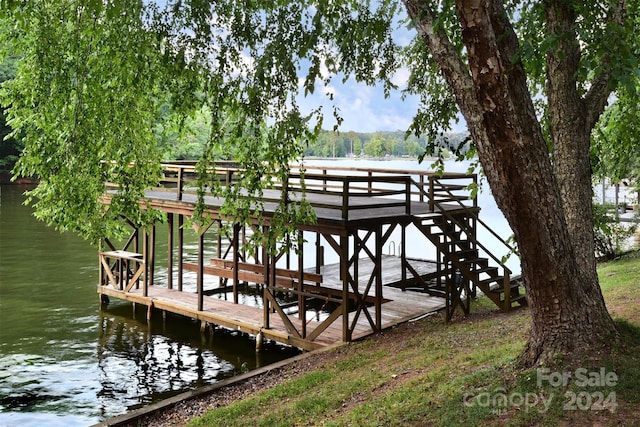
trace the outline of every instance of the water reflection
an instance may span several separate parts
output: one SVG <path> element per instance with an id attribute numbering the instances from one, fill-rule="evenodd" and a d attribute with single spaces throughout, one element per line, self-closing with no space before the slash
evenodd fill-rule
<path id="1" fill-rule="evenodd" d="M 0 380 L 0 420 L 0 424 L 9 426 L 16 425 L 86 425 L 99 420 L 93 414 L 95 410 L 95 395 L 94 391 L 97 387 L 96 378 L 91 374 L 95 371 L 90 359 L 71 361 L 61 361 L 35 354 L 20 354 L 0 358 L 0 371 L 4 374 Z"/>
<path id="2" fill-rule="evenodd" d="M 222 329 L 217 330 L 212 336 L 209 332 L 201 333 L 197 322 L 178 316 L 167 314 L 166 319 L 160 312 L 154 312 L 150 326 L 146 324 L 146 307 L 141 307 L 129 321 L 123 321 L 124 314 L 132 309 L 131 304 L 118 304 L 113 307 L 102 311 L 100 317 L 100 333 L 97 350 L 100 388 L 98 395 L 101 405 L 101 415 L 120 413 L 140 407 L 161 399 L 232 376 L 245 369 L 252 369 L 297 354 L 297 350 L 272 343 L 268 352 L 259 355 L 255 351 L 255 343 L 251 338 Z"/>
<path id="3" fill-rule="evenodd" d="M 97 250 L 78 237 L 68 234 L 61 234 L 32 218 L 30 208 L 23 205 L 25 186 L 2 186 L 0 192 L 0 426 L 86 426 L 149 403 L 228 377 L 241 370 L 265 365 L 297 353 L 295 349 L 270 344 L 268 351 L 256 357 L 254 342 L 248 337 L 217 330 L 214 336 L 200 334 L 199 323 L 172 315 L 165 319 L 156 312 L 149 327 L 146 321 L 146 307 L 141 307 L 134 315 L 131 304 L 116 300 L 100 311 L 96 292 L 97 276 Z M 159 261 L 158 274 L 166 274 L 163 270 Z"/>
<path id="4" fill-rule="evenodd" d="M 96 316 L 74 319 L 80 328 L 95 335 L 98 324 L 97 339 L 92 342 L 75 342 L 71 336 L 69 340 L 52 340 L 47 344 L 60 350 L 55 355 L 27 354 L 13 354 L 0 357 L 0 425 L 87 425 L 183 392 L 230 377 L 246 369 L 253 369 L 296 354 L 298 350 L 268 342 L 268 351 L 256 355 L 254 341 L 249 337 L 221 329 L 212 336 L 208 333 L 202 334 L 196 322 L 177 316 L 168 316 L 165 320 L 160 313 L 155 313 L 150 326 L 146 324 L 144 308 L 133 316 L 131 304 L 114 304 Z"/>

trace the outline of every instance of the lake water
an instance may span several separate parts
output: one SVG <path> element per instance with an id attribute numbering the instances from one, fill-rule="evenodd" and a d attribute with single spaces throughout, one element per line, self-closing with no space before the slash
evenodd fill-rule
<path id="1" fill-rule="evenodd" d="M 165 321 L 157 314 L 147 326 L 145 306 L 134 314 L 131 304 L 112 299 L 110 306 L 100 309 L 96 289 L 98 269 L 97 249 L 75 236 L 54 231 L 32 217 L 30 208 L 23 206 L 25 186 L 1 186 L 0 191 L 0 426 L 85 426 L 185 391 L 232 376 L 242 370 L 263 366 L 296 354 L 298 350 L 272 344 L 263 354 L 255 354 L 255 342 L 249 337 L 228 333 L 216 333 L 214 337 L 202 335 L 196 322 L 170 315 Z M 479 195 L 482 218 L 505 239 L 512 233 L 486 187 Z M 364 160 L 314 161 L 309 164 L 355 165 L 359 167 L 390 168 L 402 171 L 430 169 L 427 164 L 419 165 L 415 160 L 371 161 Z M 490 237 L 488 231 L 480 230 L 478 238 L 500 258 L 507 253 L 506 248 Z M 407 255 L 425 258 L 433 256 L 418 239 L 408 238 Z M 166 261 L 166 228 L 158 227 L 158 267 Z M 195 233 L 185 233 L 187 252 L 195 253 Z M 447 162 L 447 171 L 466 172 L 467 165 Z M 400 239 L 399 231 L 392 235 L 384 253 L 390 252 Z M 160 284 L 166 280 L 166 269 L 156 267 L 156 279 Z M 517 274 L 520 270 L 518 260 L 512 257 L 507 265 Z M 329 256 L 327 263 L 334 262 Z"/>
<path id="2" fill-rule="evenodd" d="M 253 369 L 297 354 L 298 350 L 272 344 L 263 354 L 256 355 L 254 341 L 245 336 L 216 332 L 215 336 L 201 335 L 198 324 L 188 319 L 171 316 L 164 323 L 161 316 L 153 317 L 150 328 L 146 321 L 146 307 L 141 307 L 134 316 L 131 304 L 113 299 L 109 306 L 100 310 L 96 290 L 98 266 L 97 249 L 73 235 L 59 233 L 33 218 L 30 208 L 23 206 L 25 186 L 0 186 L 0 426 L 86 426 L 164 398 L 232 376 L 244 369 Z"/>

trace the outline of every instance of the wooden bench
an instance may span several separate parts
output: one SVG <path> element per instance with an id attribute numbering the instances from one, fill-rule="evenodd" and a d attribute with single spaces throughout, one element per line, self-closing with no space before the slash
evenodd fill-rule
<path id="1" fill-rule="evenodd" d="M 262 284 L 266 283 L 265 276 L 265 266 L 261 264 L 238 262 L 238 266 L 237 277 L 239 281 Z M 235 279 L 234 265 L 234 261 L 217 258 L 212 258 L 210 265 L 203 266 L 203 273 L 222 278 L 231 279 Z M 296 270 L 276 268 L 276 284 L 280 286 L 292 288 L 296 285 L 300 273 Z M 323 280 L 322 275 L 308 272 L 303 272 L 303 280 L 305 283 L 314 283 L 319 286 Z M 198 272 L 198 264 L 184 262 L 183 267 L 186 271 Z"/>
<path id="2" fill-rule="evenodd" d="M 302 274 L 303 280 L 303 291 L 321 297 L 327 296 L 342 299 L 343 294 L 342 290 L 323 286 L 323 275 L 304 271 Z M 238 262 L 237 280 L 241 281 L 259 284 L 265 284 L 265 266 L 261 264 Z M 203 273 L 226 279 L 234 279 L 234 262 L 231 260 L 216 258 L 212 258 L 209 265 L 203 266 Z M 296 291 L 299 277 L 299 271 L 290 269 L 276 268 L 276 286 L 281 287 L 283 291 L 292 290 Z M 185 262 L 182 267 L 187 271 L 198 272 L 198 264 Z M 375 303 L 375 297 L 371 296 L 364 297 L 366 302 L 371 303 Z M 357 300 L 356 296 L 353 292 L 349 292 L 349 299 L 353 300 Z"/>

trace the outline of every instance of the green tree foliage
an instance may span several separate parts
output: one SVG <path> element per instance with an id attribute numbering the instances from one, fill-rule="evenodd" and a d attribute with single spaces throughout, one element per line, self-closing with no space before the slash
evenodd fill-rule
<path id="1" fill-rule="evenodd" d="M 10 56 L 4 61 L 0 64 L 0 84 L 15 77 L 16 71 L 15 66 L 16 58 Z"/>
<path id="2" fill-rule="evenodd" d="M 639 88 L 632 87 L 631 92 L 627 89 L 623 89 L 618 93 L 619 97 L 603 115 L 594 133 L 593 142 L 591 149 L 592 166 L 595 178 L 601 180 L 608 177 L 615 183 L 625 182 L 635 188 L 636 191 L 640 191 L 640 124 L 638 120 L 640 116 L 640 110 L 637 98 Z"/>
<path id="3" fill-rule="evenodd" d="M 74 2 L 2 2 L 4 52 L 24 52 L 16 78 L 4 87 L 4 104 L 10 105 L 9 120 L 16 133 L 23 134 L 26 146 L 16 172 L 41 179 L 38 188 L 31 193 L 38 217 L 60 229 L 75 231 L 93 240 L 118 232 L 122 214 L 140 225 L 155 220 L 157 213 L 137 208 L 144 189 L 157 181 L 162 153 L 154 134 L 167 93 L 171 94 L 170 109 L 181 121 L 206 107 L 210 113 L 209 143 L 205 147 L 200 167 L 204 178 L 217 157 L 228 154 L 231 146 L 237 148 L 233 154 L 243 167 L 258 168 L 247 175 L 270 177 L 277 174 L 280 181 L 286 181 L 288 162 L 302 155 L 299 140 L 310 136 L 309 117 L 303 117 L 290 94 L 296 92 L 301 58 L 312 54 L 306 88 L 310 92 L 320 74 L 321 51 L 314 51 L 328 35 L 303 5 L 280 6 L 269 2 L 252 3 L 253 9 L 240 2 L 219 3 L 199 2 L 170 2 L 165 6 L 149 3 L 122 1 L 105 2 L 89 0 Z M 108 209 L 99 202 L 107 178 L 121 187 Z M 288 206 L 282 205 L 282 217 L 295 224 Z M 367 15 L 365 22 L 382 22 L 374 14 Z M 335 17 L 345 8 L 326 11 Z M 267 162 L 269 167 L 259 166 L 255 159 Z M 203 179 L 201 189 L 212 185 Z M 271 126 L 265 129 L 264 120 L 270 120 Z M 215 16 L 216 28 L 210 25 Z"/>
<path id="4" fill-rule="evenodd" d="M 0 109 L 0 172 L 9 173 L 18 158 L 19 153 L 23 150 L 24 146 L 20 138 L 14 138 L 9 136 L 11 129 L 6 121 L 5 108 Z M 16 57 L 8 57 L 4 62 L 0 63 L 0 85 L 6 81 L 13 79 L 16 72 L 15 67 Z"/>
<path id="5" fill-rule="evenodd" d="M 637 230 L 637 224 L 633 223 L 627 224 L 620 222 L 619 217 L 618 206 L 611 204 L 593 204 L 594 214 L 594 227 L 595 245 L 598 256 L 609 260 L 614 258 L 624 252 L 624 246 L 635 233 Z"/>
<path id="6" fill-rule="evenodd" d="M 209 111 L 205 108 L 178 122 L 172 121 L 167 113 L 155 126 L 155 132 L 164 161 L 177 160 L 196 160 L 202 157 L 209 140 L 210 125 L 209 121 L 210 115 Z"/>
<path id="7" fill-rule="evenodd" d="M 365 154 L 371 157 L 378 158 L 384 156 L 386 152 L 385 149 L 385 140 L 380 133 L 375 133 L 370 140 L 364 147 Z"/>
<path id="8" fill-rule="evenodd" d="M 613 335 L 613 323 L 606 312 L 597 283 L 593 245 L 589 153 L 590 134 L 613 90 L 638 86 L 638 2 L 606 2 L 526 1 L 505 3 L 497 0 L 469 1 L 386 0 L 370 1 L 186 1 L 150 2 L 122 0 L 30 1 L 2 0 L 3 43 L 6 53 L 23 52 L 16 78 L 4 86 L 3 103 L 9 107 L 9 124 L 25 138 L 25 151 L 16 171 L 42 179 L 34 195 L 38 216 L 61 229 L 72 229 L 92 238 L 112 233 L 122 214 L 141 224 L 155 219 L 152 211 L 137 208 L 143 189 L 156 180 L 161 152 L 153 134 L 168 93 L 171 114 L 182 120 L 208 108 L 209 139 L 200 162 L 200 201 L 210 189 L 234 193 L 235 189 L 222 189 L 206 175 L 218 156 L 231 156 L 247 169 L 245 184 L 253 197 L 275 179 L 287 181 L 287 164 L 303 155 L 302 141 L 317 139 L 325 112 L 320 107 L 303 115 L 296 96 L 322 91 L 335 78 L 381 85 L 386 93 L 395 89 L 394 74 L 403 65 L 410 73 L 405 94 L 417 94 L 421 101 L 409 131 L 455 152 L 445 139 L 434 140 L 461 113 L 465 118 L 496 200 L 513 229 L 523 258 L 523 270 L 535 324 L 527 351 L 529 363 L 545 363 L 576 348 L 586 348 Z M 277 218 L 290 225 L 308 216 L 305 206 L 282 202 Z M 115 181 L 121 189 L 108 210 L 99 203 L 104 178 Z M 382 155 L 392 150 L 383 134 L 362 139 L 363 149 Z M 407 45 L 396 44 L 392 30 L 407 23 L 416 36 Z M 337 156 L 345 143 L 329 137 L 324 155 Z M 249 205 L 229 206 L 229 212 L 244 219 Z M 397 17 L 405 9 L 411 20 Z"/>
<path id="9" fill-rule="evenodd" d="M 417 137 L 402 131 L 380 131 L 373 133 L 359 133 L 351 131 L 346 133 L 331 131 L 321 131 L 316 140 L 305 142 L 304 155 L 314 157 L 359 157 L 363 155 L 376 158 L 386 156 L 401 157 L 406 156 L 415 158 L 424 154 L 428 147 L 444 147 L 450 145 L 464 145 L 468 139 L 468 135 L 460 133 L 456 134 L 444 133 L 433 138 L 432 144 L 426 136 Z M 430 151 L 448 158 L 444 149 L 436 150 L 431 149 Z M 378 146 L 382 143 L 382 148 Z"/>
<path id="10" fill-rule="evenodd" d="M 16 170 L 19 175 L 38 178 L 41 183 L 30 194 L 37 217 L 61 230 L 72 230 L 95 241 L 100 237 L 114 234 L 121 226 L 121 214 L 137 223 L 148 223 L 157 215 L 152 211 L 139 209 L 138 201 L 147 187 L 158 179 L 160 154 L 151 125 L 158 114 L 162 91 L 161 83 L 167 75 L 161 64 L 156 35 L 145 30 L 143 23 L 149 18 L 139 3 L 131 2 L 126 8 L 119 4 L 90 1 L 74 3 L 36 1 L 3 5 L 3 21 L 12 24 L 5 26 L 3 47 L 10 52 L 22 52 L 16 78 L 3 85 L 3 102 L 9 107 L 8 122 L 26 145 Z M 106 179 L 118 184 L 123 189 L 113 199 L 110 209 L 99 203 Z"/>

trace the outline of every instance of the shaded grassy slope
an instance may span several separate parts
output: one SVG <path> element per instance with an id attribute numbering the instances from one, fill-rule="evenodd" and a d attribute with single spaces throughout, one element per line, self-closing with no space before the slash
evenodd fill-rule
<path id="1" fill-rule="evenodd" d="M 580 371 L 563 369 L 562 360 L 547 372 L 517 369 L 514 360 L 524 346 L 529 328 L 529 312 L 524 309 L 505 314 L 497 312 L 492 304 L 483 298 L 474 303 L 471 316 L 458 318 L 446 326 L 441 316 L 435 316 L 401 326 L 362 341 L 321 354 L 305 368 L 294 367 L 299 373 L 294 378 L 267 390 L 258 391 L 235 403 L 210 411 L 205 416 L 191 420 L 189 426 L 250 425 L 325 425 L 330 426 L 353 425 L 480 426 L 503 425 L 637 425 L 640 417 L 640 257 L 602 264 L 599 269 L 603 291 L 607 304 L 621 331 L 622 344 L 611 353 L 603 354 L 594 353 L 592 360 L 584 362 Z M 561 375 L 573 377 L 564 384 Z"/>

